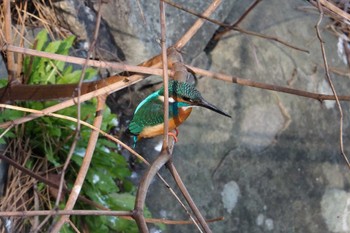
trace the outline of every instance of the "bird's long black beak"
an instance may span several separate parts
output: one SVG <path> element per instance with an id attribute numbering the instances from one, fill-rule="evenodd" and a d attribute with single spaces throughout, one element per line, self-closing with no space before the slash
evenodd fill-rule
<path id="1" fill-rule="evenodd" d="M 208 102 L 204 99 L 202 98 L 200 102 L 199 101 L 198 106 L 200 106 L 211 110 L 227 117 L 231 118 L 232 117 L 228 114 L 224 112 L 212 104 Z"/>

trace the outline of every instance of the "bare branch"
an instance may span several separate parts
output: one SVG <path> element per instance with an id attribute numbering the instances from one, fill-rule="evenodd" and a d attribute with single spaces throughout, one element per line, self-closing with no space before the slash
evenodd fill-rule
<path id="1" fill-rule="evenodd" d="M 321 49 L 322 53 L 322 58 L 323 58 L 326 75 L 326 77 L 332 90 L 334 96 L 336 101 L 337 106 L 339 111 L 340 117 L 339 121 L 340 125 L 339 132 L 339 141 L 341 153 L 349 168 L 350 168 L 350 163 L 348 158 L 346 154 L 345 154 L 343 142 L 343 112 L 339 99 L 332 81 L 329 72 L 328 64 L 327 60 L 324 46 L 324 42 L 321 36 L 320 29 L 319 31 L 319 26 L 322 21 L 323 17 L 323 11 L 320 2 L 325 2 L 321 0 L 317 0 L 320 16 L 318 21 L 316 25 L 317 36 L 320 42 Z"/>
<path id="2" fill-rule="evenodd" d="M 138 188 L 136 196 L 135 205 L 133 213 L 133 217 L 135 220 L 139 228 L 140 232 L 145 233 L 149 232 L 147 226 L 143 213 L 147 192 L 152 181 L 154 177 L 163 166 L 170 160 L 172 152 L 173 147 L 170 147 L 168 151 L 168 148 L 163 148 L 159 156 L 158 157 L 152 164 L 143 176 Z M 170 138 L 169 143 L 172 142 L 173 144 L 173 138 Z"/>
<path id="3" fill-rule="evenodd" d="M 103 68 L 110 68 L 125 71 L 138 73 L 158 75 L 162 75 L 162 70 L 160 69 L 151 68 L 140 66 L 129 65 L 121 63 L 115 62 L 110 62 L 94 60 L 70 56 L 50 53 L 26 48 L 23 48 L 7 44 L 9 45 L 2 46 L 2 50 L 5 50 L 24 54 L 34 56 L 38 56 L 51 59 L 77 64 L 83 65 L 87 62 L 88 67 L 89 66 Z M 149 60 L 152 61 L 152 59 Z"/>
<path id="4" fill-rule="evenodd" d="M 195 67 L 187 65 L 188 68 L 192 70 L 197 74 L 204 76 L 210 77 L 215 79 L 222 80 L 227 82 L 236 83 L 240 85 L 253 87 L 268 90 L 291 94 L 293 95 L 305 97 L 313 99 L 320 101 L 329 100 L 336 100 L 335 96 L 334 95 L 330 95 L 314 93 L 301 90 L 275 85 L 258 82 L 247 79 L 243 79 L 238 77 L 227 75 L 222 73 L 218 73 L 209 71 Z M 350 100 L 350 96 L 337 96 L 338 100 L 348 101 Z"/>
<path id="5" fill-rule="evenodd" d="M 159 0 L 160 10 L 160 17 L 161 39 L 161 52 L 162 56 L 163 76 L 164 96 L 164 100 L 163 104 L 164 108 L 164 119 L 163 140 L 163 148 L 167 148 L 168 147 L 168 143 L 169 121 L 169 102 L 168 81 L 169 79 L 168 74 L 168 63 L 167 59 L 166 38 L 166 28 L 165 19 L 166 21 L 165 14 L 165 6 L 163 0 Z"/>
<path id="6" fill-rule="evenodd" d="M 185 46 L 188 42 L 195 34 L 204 23 L 204 20 L 202 19 L 198 19 L 188 31 L 175 43 L 174 47 L 179 50 Z M 221 0 L 213 0 L 213 1 L 208 8 L 204 11 L 202 15 L 205 17 L 207 17 L 211 15 L 217 8 L 221 4 Z"/>
<path id="7" fill-rule="evenodd" d="M 192 210 L 197 218 L 203 229 L 205 233 L 210 233 L 212 232 L 209 227 L 206 221 L 202 215 L 201 214 L 198 208 L 195 204 L 182 180 L 177 171 L 172 161 L 170 160 L 166 165 L 174 179 L 180 190 L 185 198 L 187 202 L 190 206 Z"/>

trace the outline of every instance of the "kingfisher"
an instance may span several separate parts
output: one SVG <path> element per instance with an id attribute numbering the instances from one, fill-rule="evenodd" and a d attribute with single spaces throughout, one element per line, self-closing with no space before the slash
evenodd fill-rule
<path id="1" fill-rule="evenodd" d="M 193 84 L 174 80 L 170 80 L 168 86 L 169 100 L 169 122 L 168 126 L 170 131 L 174 130 L 188 118 L 191 112 L 193 107 L 198 106 L 206 108 L 230 118 L 232 117 L 204 99 L 199 91 L 195 88 Z M 164 86 L 157 91 L 151 94 L 147 97 L 137 106 L 132 119 L 129 125 L 129 132 L 134 135 L 134 148 L 137 141 L 143 138 L 149 138 L 164 134 L 163 133 L 164 129 L 164 115 L 163 111 L 164 107 Z M 176 137 L 173 135 L 176 141 Z"/>

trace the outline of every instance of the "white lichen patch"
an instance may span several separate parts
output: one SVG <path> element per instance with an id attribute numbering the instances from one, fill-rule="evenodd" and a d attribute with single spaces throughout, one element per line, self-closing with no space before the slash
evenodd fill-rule
<path id="1" fill-rule="evenodd" d="M 240 189 L 238 185 L 235 181 L 230 181 L 224 185 L 223 191 L 221 192 L 222 200 L 224 207 L 230 215 L 236 205 L 239 197 L 240 195 Z"/>
<path id="2" fill-rule="evenodd" d="M 164 142 L 160 141 L 158 143 L 154 148 L 155 151 L 160 152 L 162 148 L 163 143 Z"/>
<path id="3" fill-rule="evenodd" d="M 269 218 L 265 220 L 265 226 L 267 230 L 272 231 L 274 228 L 274 223 L 272 219 Z"/>
<path id="4" fill-rule="evenodd" d="M 346 54 L 344 50 L 344 39 L 342 37 L 338 37 L 337 50 L 338 57 L 342 60 L 345 65 L 347 65 L 348 61 L 347 63 L 347 58 Z M 347 44 L 346 42 L 346 46 L 348 46 Z"/>
<path id="5" fill-rule="evenodd" d="M 327 189 L 323 196 L 321 203 L 321 207 L 322 215 L 330 232 L 339 233 L 346 233 L 350 232 L 350 193 L 344 191 L 339 189 Z"/>
<path id="6" fill-rule="evenodd" d="M 256 220 L 256 224 L 259 226 L 263 225 L 265 218 L 265 216 L 264 215 L 260 213 L 257 217 Z"/>
<path id="7" fill-rule="evenodd" d="M 324 80 L 319 84 L 318 88 L 318 92 L 324 94 L 333 94 L 332 90 L 329 84 L 326 80 Z M 325 106 L 326 106 L 327 109 L 331 109 L 335 107 L 336 102 L 332 100 L 326 100 L 324 101 L 323 101 Z"/>

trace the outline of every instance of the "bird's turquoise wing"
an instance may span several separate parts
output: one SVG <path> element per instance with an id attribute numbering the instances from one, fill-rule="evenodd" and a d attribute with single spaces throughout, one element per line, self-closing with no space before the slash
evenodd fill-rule
<path id="1" fill-rule="evenodd" d="M 142 104 L 142 106 L 138 107 L 129 125 L 129 130 L 132 134 L 137 135 L 142 132 L 143 128 L 147 126 L 154 126 L 160 124 L 164 122 L 163 111 L 163 102 L 156 98 L 151 100 L 150 100 Z M 171 103 L 169 106 L 170 112 L 169 117 L 172 117 L 173 113 L 173 107 Z"/>

